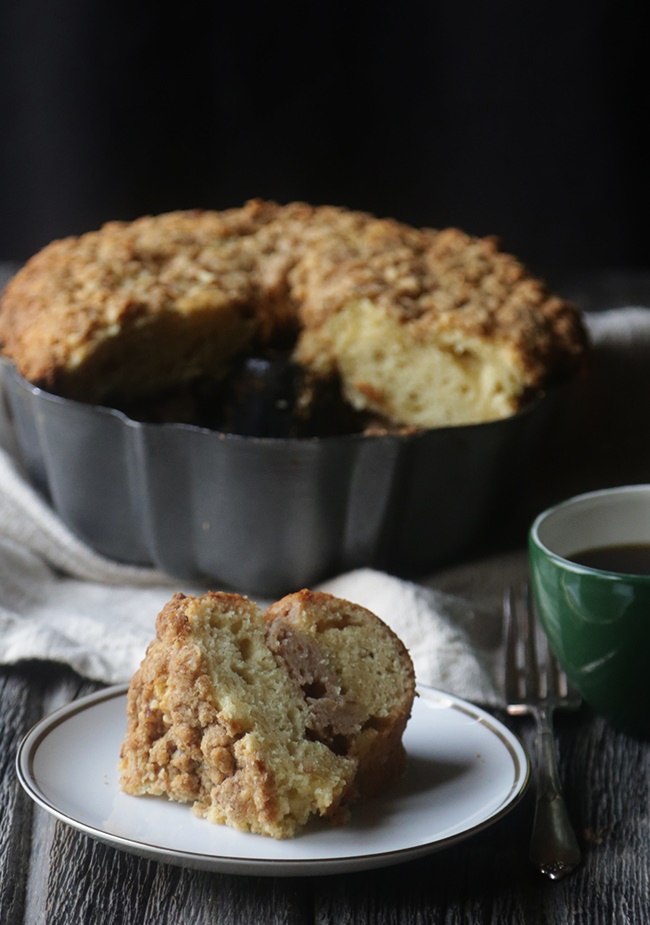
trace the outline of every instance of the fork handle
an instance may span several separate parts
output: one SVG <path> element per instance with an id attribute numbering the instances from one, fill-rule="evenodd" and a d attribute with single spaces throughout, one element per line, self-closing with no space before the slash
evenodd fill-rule
<path id="1" fill-rule="evenodd" d="M 558 880 L 570 873 L 580 862 L 581 854 L 575 834 L 570 821 L 562 793 L 558 771 L 552 724 L 543 712 L 538 718 L 538 731 L 535 738 L 535 747 L 537 771 L 537 796 L 534 821 L 529 853 L 530 860 L 540 871 L 551 879 Z"/>

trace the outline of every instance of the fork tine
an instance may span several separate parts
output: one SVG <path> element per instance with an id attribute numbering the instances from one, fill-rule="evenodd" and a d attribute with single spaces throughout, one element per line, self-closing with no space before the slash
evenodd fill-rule
<path id="1" fill-rule="evenodd" d="M 525 664 L 527 689 L 535 696 L 539 696 L 542 692 L 540 686 L 541 673 L 539 669 L 538 652 L 536 633 L 536 624 L 534 612 L 532 605 L 532 593 L 528 584 L 523 593 L 526 603 L 524 609 L 525 637 Z"/>
<path id="2" fill-rule="evenodd" d="M 579 698 L 569 683 L 566 674 L 559 664 L 550 647 L 548 638 L 541 628 L 536 616 L 536 609 L 531 587 L 528 585 L 528 609 L 531 622 L 534 626 L 537 652 L 537 662 L 539 666 L 540 680 L 544 682 L 544 689 L 540 692 L 542 696 L 557 701 L 566 701 L 565 706 L 574 706 Z"/>
<path id="3" fill-rule="evenodd" d="M 505 657 L 505 693 L 507 703 L 512 704 L 519 702 L 521 698 L 519 680 L 520 674 L 518 656 L 518 629 L 514 611 L 514 588 L 510 586 L 505 591 L 503 601 L 503 626 Z"/>
<path id="4" fill-rule="evenodd" d="M 568 694 L 568 684 L 566 676 L 559 666 L 551 651 L 547 647 L 547 668 L 549 691 L 549 695 L 555 695 L 560 698 L 565 698 Z"/>
<path id="5" fill-rule="evenodd" d="M 536 621 L 537 628 L 538 656 L 540 670 L 545 682 L 545 689 L 542 694 L 546 697 L 558 699 L 566 693 L 566 680 L 549 646 L 548 639 Z M 534 614 L 534 603 L 531 599 L 531 607 Z"/>

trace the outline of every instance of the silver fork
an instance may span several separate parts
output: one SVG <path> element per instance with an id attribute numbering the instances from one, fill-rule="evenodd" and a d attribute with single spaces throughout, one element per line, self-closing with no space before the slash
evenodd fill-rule
<path id="1" fill-rule="evenodd" d="M 580 704 L 580 698 L 571 688 L 549 649 L 544 633 L 537 631 L 531 592 L 528 587 L 519 593 L 509 587 L 504 597 L 505 668 L 507 712 L 512 715 L 529 714 L 536 720 L 535 752 L 537 775 L 537 793 L 534 823 L 529 852 L 530 861 L 544 874 L 555 881 L 570 873 L 581 861 L 581 853 L 566 808 L 558 772 L 553 729 L 553 714 L 555 709 L 576 709 Z"/>

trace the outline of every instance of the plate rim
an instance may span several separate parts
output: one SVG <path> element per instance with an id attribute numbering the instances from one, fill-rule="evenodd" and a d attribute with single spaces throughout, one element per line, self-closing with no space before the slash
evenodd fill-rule
<path id="1" fill-rule="evenodd" d="M 479 721 L 505 748 L 513 764 L 514 778 L 509 791 L 489 815 L 459 832 L 416 845 L 374 852 L 319 858 L 296 858 L 242 857 L 225 854 L 209 854 L 164 846 L 107 831 L 73 816 L 56 806 L 44 793 L 33 770 L 34 758 L 40 745 L 52 731 L 72 717 L 98 704 L 123 697 L 128 693 L 129 682 L 106 687 L 61 705 L 38 720 L 22 738 L 17 750 L 15 764 L 18 780 L 27 795 L 39 806 L 58 820 L 108 846 L 163 863 L 224 873 L 263 876 L 303 876 L 326 875 L 378 868 L 411 860 L 439 851 L 465 840 L 493 825 L 512 811 L 526 793 L 531 777 L 531 762 L 528 753 L 519 737 L 488 710 L 455 695 L 429 685 L 417 684 L 417 696 L 436 702 Z"/>

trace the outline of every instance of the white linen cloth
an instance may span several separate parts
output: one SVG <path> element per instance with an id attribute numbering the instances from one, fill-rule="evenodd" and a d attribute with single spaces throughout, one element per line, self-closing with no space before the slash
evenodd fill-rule
<path id="1" fill-rule="evenodd" d="M 199 593 L 206 588 L 188 586 L 155 570 L 121 565 L 99 556 L 73 535 L 25 480 L 12 452 L 10 433 L 0 411 L 0 664 L 11 664 L 30 659 L 49 660 L 67 664 L 81 675 L 110 684 L 128 680 L 138 665 L 153 634 L 156 614 L 174 592 Z M 458 595 L 435 588 L 435 576 L 427 586 L 410 582 L 370 569 L 361 569 L 326 581 L 321 588 L 368 607 L 385 620 L 402 639 L 412 655 L 418 681 L 481 703 L 499 703 L 500 666 L 498 611 L 482 608 Z M 618 354 L 650 350 L 650 309 L 632 308 L 599 313 L 587 318 L 595 350 Z"/>

